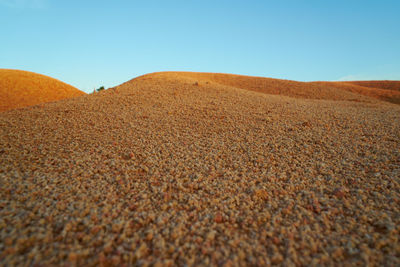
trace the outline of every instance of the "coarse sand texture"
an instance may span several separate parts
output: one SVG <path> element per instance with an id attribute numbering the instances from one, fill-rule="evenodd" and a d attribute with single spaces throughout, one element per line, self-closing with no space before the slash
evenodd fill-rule
<path id="1" fill-rule="evenodd" d="M 298 266 L 400 266 L 400 106 L 380 96 L 381 90 L 394 91 L 391 101 L 399 91 L 394 83 L 383 88 L 376 88 L 374 83 L 309 83 L 222 74 L 166 72 L 145 75 L 103 92 L 0 113 L 0 265 L 15 266 L 264 266 L 275 265 Z M 366 94 L 363 88 L 371 88 Z"/>

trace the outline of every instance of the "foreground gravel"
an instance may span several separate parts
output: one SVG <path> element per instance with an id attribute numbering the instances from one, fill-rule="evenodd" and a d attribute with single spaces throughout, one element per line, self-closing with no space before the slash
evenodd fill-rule
<path id="1" fill-rule="evenodd" d="M 66 265 L 95 266 L 99 265 L 178 266 L 265 266 L 278 264 L 287 266 L 340 265 L 400 265 L 400 109 L 398 105 L 374 101 L 364 102 L 315 100 L 275 96 L 184 78 L 159 74 L 142 77 L 105 92 L 35 107 L 0 113 L 0 265 Z"/>

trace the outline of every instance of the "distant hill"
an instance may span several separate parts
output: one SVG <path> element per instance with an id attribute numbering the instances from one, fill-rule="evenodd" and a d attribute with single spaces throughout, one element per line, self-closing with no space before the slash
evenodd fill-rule
<path id="1" fill-rule="evenodd" d="M 346 83 L 353 84 L 365 87 L 377 88 L 382 89 L 395 90 L 400 91 L 400 81 L 382 80 L 383 81 L 376 80 L 374 81 L 355 81 L 343 82 Z"/>
<path id="2" fill-rule="evenodd" d="M 264 93 L 266 94 L 281 95 L 298 98 L 332 100 L 372 102 L 377 99 L 389 102 L 400 104 L 400 81 L 393 81 L 329 82 L 301 82 L 289 80 L 228 74 L 214 73 L 178 72 L 160 72 L 158 73 L 153 73 L 142 76 L 127 82 L 117 87 L 122 89 L 126 87 L 139 86 L 143 83 L 149 84 L 152 79 L 156 83 L 172 81 L 176 83 L 177 88 L 186 84 L 192 84 L 196 83 L 204 87 L 221 88 L 231 87 Z"/>
<path id="3" fill-rule="evenodd" d="M 373 98 L 376 98 L 385 101 L 397 104 L 400 104 L 400 90 L 395 88 L 399 88 L 400 82 L 394 81 L 357 81 L 353 82 L 314 82 L 314 84 L 318 84 L 325 87 L 330 88 L 335 88 L 341 90 L 346 90 L 346 91 Z"/>
<path id="4" fill-rule="evenodd" d="M 19 70 L 0 69 L 0 112 L 12 109 L 25 107 L 58 100 L 80 96 L 85 94 L 85 93 L 72 86 L 53 78 L 43 75 L 31 72 Z"/>

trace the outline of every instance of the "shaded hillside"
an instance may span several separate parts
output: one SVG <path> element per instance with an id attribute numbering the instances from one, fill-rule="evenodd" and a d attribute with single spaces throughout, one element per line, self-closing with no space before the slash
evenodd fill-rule
<path id="1" fill-rule="evenodd" d="M 50 77 L 43 75 L 31 72 L 19 70 L 0 69 L 0 112 L 16 108 L 20 108 L 63 99 L 84 95 L 85 93 L 65 83 Z"/>

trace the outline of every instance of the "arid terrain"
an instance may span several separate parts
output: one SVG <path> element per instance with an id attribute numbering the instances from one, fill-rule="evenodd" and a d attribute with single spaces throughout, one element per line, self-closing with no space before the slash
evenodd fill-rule
<path id="1" fill-rule="evenodd" d="M 142 76 L 102 92 L 21 109 L 0 112 L 0 265 L 37 266 L 45 265 L 88 266 L 264 266 L 274 265 L 297 266 L 400 266 L 400 98 L 399 81 L 351 82 L 318 82 L 306 83 L 284 80 L 223 74 L 175 72 L 162 72 Z"/>
<path id="2" fill-rule="evenodd" d="M 12 109 L 25 107 L 59 100 L 84 95 L 85 93 L 65 83 L 50 77 L 32 72 L 18 70 L 4 69 L 0 69 L 0 112 Z"/>

